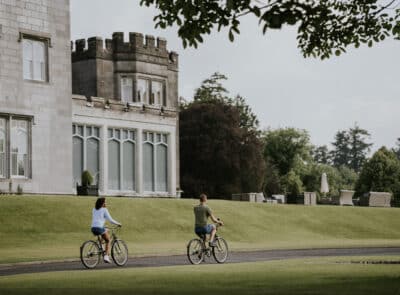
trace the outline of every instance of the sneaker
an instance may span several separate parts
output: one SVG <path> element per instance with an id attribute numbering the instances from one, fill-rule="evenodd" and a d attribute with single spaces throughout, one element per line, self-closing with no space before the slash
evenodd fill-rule
<path id="1" fill-rule="evenodd" d="M 105 255 L 103 259 L 105 263 L 111 263 L 110 259 L 108 255 Z"/>
<path id="2" fill-rule="evenodd" d="M 210 241 L 209 244 L 210 247 L 216 247 L 216 240 L 212 241 Z"/>

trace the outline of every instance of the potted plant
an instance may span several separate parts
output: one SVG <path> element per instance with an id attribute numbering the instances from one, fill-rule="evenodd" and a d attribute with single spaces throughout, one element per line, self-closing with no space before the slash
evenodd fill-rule
<path id="1" fill-rule="evenodd" d="M 93 178 L 90 172 L 86 170 L 82 172 L 81 179 L 81 186 L 77 185 L 77 195 L 94 196 L 98 196 L 98 186 L 96 185 L 92 185 L 93 181 Z"/>

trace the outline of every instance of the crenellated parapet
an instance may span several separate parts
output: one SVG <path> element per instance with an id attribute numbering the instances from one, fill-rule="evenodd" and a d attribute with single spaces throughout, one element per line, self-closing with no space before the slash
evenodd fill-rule
<path id="1" fill-rule="evenodd" d="M 163 38 L 155 38 L 154 36 L 148 35 L 144 36 L 143 34 L 133 32 L 129 33 L 129 42 L 124 41 L 124 32 L 114 32 L 111 39 L 106 39 L 105 41 L 99 37 L 92 37 L 87 39 L 80 39 L 75 41 L 75 44 L 71 42 L 72 58 L 72 62 L 74 62 L 91 59 L 101 59 L 119 61 L 140 61 L 152 63 L 168 65 L 169 68 L 174 69 L 178 69 L 178 54 L 172 51 L 168 53 L 167 46 L 167 41 Z"/>

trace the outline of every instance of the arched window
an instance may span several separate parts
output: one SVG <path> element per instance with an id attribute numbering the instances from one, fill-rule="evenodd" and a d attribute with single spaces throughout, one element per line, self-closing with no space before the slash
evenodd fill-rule
<path id="1" fill-rule="evenodd" d="M 91 174 L 93 178 L 93 185 L 98 185 L 100 178 L 100 128 L 95 126 L 81 125 L 73 124 L 73 187 L 77 184 L 81 184 L 81 175 L 84 170 L 88 170 Z"/>
<path id="2" fill-rule="evenodd" d="M 168 192 L 168 150 L 167 135 L 165 134 L 149 132 L 144 132 L 143 137 L 143 172 L 144 190 L 151 192 Z"/>
<path id="3" fill-rule="evenodd" d="M 135 131 L 131 130 L 115 128 L 108 128 L 108 173 L 109 189 L 114 190 L 135 191 L 136 187 L 136 183 L 135 179 L 136 175 L 135 171 L 136 161 Z"/>
<path id="4" fill-rule="evenodd" d="M 109 188 L 115 190 L 119 190 L 120 188 L 120 142 L 114 139 L 108 141 L 108 182 Z"/>
<path id="5" fill-rule="evenodd" d="M 0 178 L 4 178 L 6 174 L 6 120 L 1 118 L 0 119 Z"/>

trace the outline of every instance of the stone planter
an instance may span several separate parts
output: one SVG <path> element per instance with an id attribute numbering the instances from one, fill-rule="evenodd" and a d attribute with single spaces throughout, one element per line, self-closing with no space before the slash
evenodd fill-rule
<path id="1" fill-rule="evenodd" d="M 99 195 L 98 190 L 98 186 L 92 185 L 90 186 L 77 186 L 77 195 L 88 196 L 97 196 Z"/>

